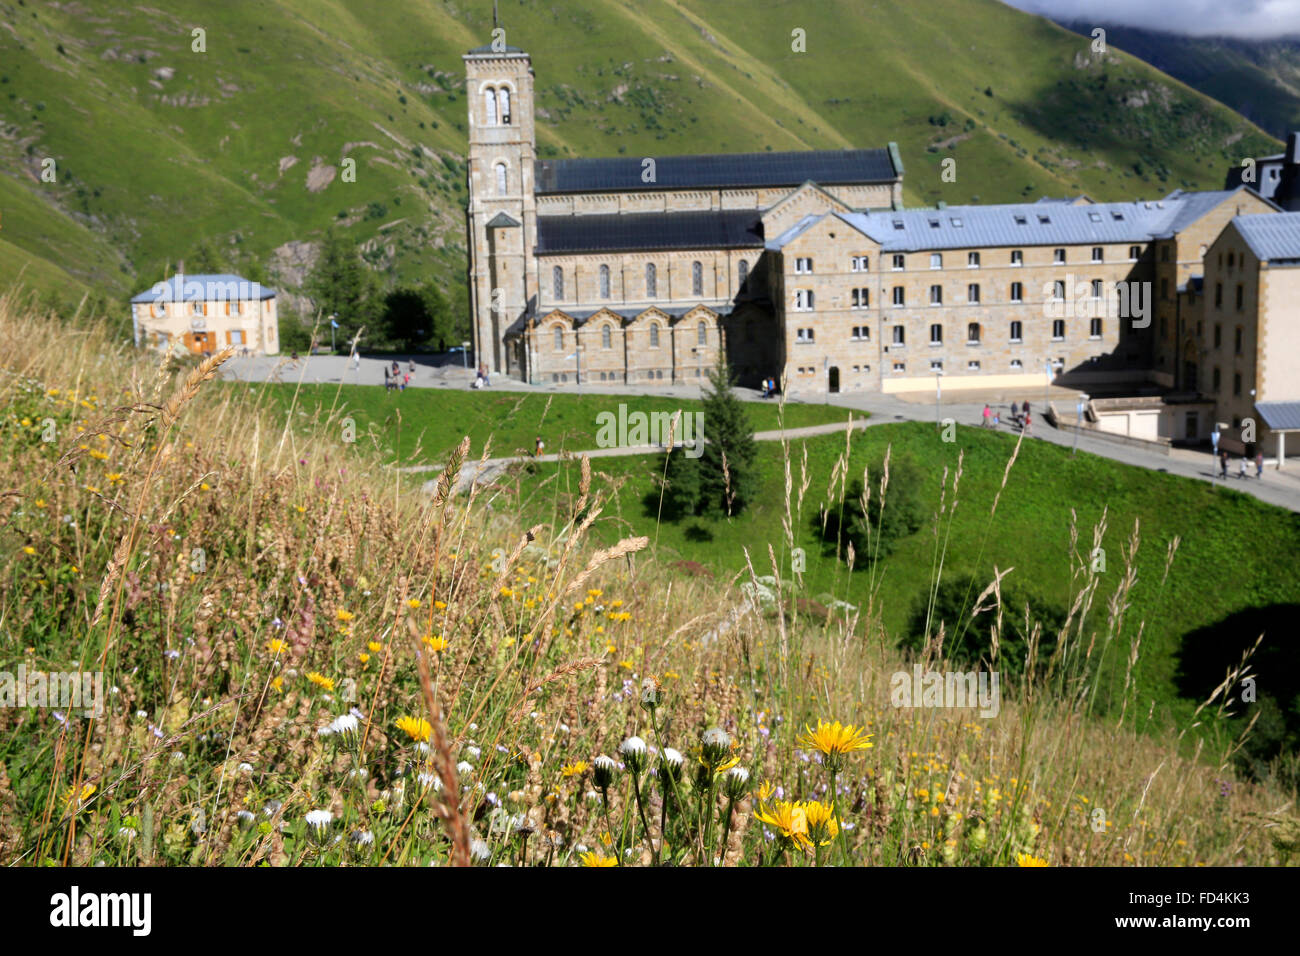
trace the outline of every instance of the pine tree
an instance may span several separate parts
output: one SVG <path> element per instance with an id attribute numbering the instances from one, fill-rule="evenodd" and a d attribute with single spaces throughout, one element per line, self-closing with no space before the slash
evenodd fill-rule
<path id="1" fill-rule="evenodd" d="M 662 517 L 667 520 L 675 520 L 695 514 L 700 500 L 700 474 L 699 459 L 688 457 L 684 448 L 680 446 L 669 453 L 664 472 L 665 485 L 662 495 Z"/>
<path id="2" fill-rule="evenodd" d="M 331 229 L 326 235 L 319 254 L 305 285 L 305 289 L 322 317 L 322 325 L 328 338 L 330 315 L 337 315 L 338 339 L 347 340 L 363 325 L 373 327 L 381 312 L 382 302 L 377 292 L 375 277 L 361 260 L 357 247 L 351 240 Z"/>
<path id="3" fill-rule="evenodd" d="M 732 374 L 724 355 L 720 355 L 718 366 L 709 373 L 709 386 L 703 397 L 703 436 L 706 442 L 698 464 L 700 492 L 696 510 L 700 514 L 732 516 L 739 513 L 755 499 L 758 487 L 757 456 L 753 433 L 743 402 L 736 396 L 732 386 Z"/>

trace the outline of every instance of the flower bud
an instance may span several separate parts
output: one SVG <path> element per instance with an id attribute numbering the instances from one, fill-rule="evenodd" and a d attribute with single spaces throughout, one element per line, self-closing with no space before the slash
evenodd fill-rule
<path id="1" fill-rule="evenodd" d="M 593 779 L 598 789 L 605 792 L 613 783 L 617 769 L 617 765 L 613 759 L 605 755 L 599 755 L 593 762 Z"/>
<path id="2" fill-rule="evenodd" d="M 620 746 L 620 752 L 629 771 L 635 775 L 639 775 L 645 767 L 647 754 L 646 744 L 640 737 L 634 736 L 626 739 Z"/>

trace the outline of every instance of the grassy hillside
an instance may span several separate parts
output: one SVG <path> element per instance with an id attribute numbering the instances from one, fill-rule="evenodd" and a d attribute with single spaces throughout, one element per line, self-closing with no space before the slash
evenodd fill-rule
<path id="1" fill-rule="evenodd" d="M 250 390 L 214 389 L 206 379 L 225 354 L 196 369 L 161 368 L 92 327 L 78 333 L 0 298 L 0 619 L 0 672 L 56 677 L 74 668 L 103 675 L 102 712 L 53 703 L 0 707 L 0 865 L 647 865 L 700 866 L 1277 865 L 1295 855 L 1294 794 L 1238 776 L 1215 734 L 1197 754 L 1146 721 L 1146 697 L 1129 692 L 1127 717 L 1098 713 L 1069 667 L 1002 687 L 994 708 L 915 706 L 893 696 L 894 674 L 910 675 L 913 660 L 884 639 L 882 610 L 813 619 L 787 589 L 768 611 L 750 610 L 741 588 L 677 569 L 666 547 L 630 533 L 609 550 L 589 534 L 626 504 L 600 473 L 560 496 L 560 482 L 524 486 L 561 504 L 530 528 L 529 502 L 496 485 L 465 496 L 404 494 L 368 446 L 339 441 L 338 420 L 285 423 L 255 406 Z M 961 507 L 983 511 L 990 465 L 971 441 Z M 998 555 L 1025 524 L 994 525 Z M 770 524 L 757 524 L 745 544 L 771 541 Z M 683 778 L 672 784 L 670 747 L 682 756 Z M 929 655 L 923 665 L 949 671 L 949 661 Z M 454 487 L 458 458 L 443 478 Z"/>
<path id="2" fill-rule="evenodd" d="M 392 0 L 380 12 L 367 0 L 274 0 L 253 5 L 176 0 L 162 9 L 95 2 L 59 6 L 0 0 L 0 287 L 28 266 L 23 279 L 68 301 L 89 286 L 120 296 L 141 289 L 208 240 L 237 270 L 264 266 L 268 281 L 295 289 L 321 231 L 334 222 L 366 245 L 368 260 L 391 281 L 432 274 L 456 290 L 463 284 L 466 114 L 460 55 L 490 38 L 490 6 Z M 1006 201 L 1028 196 L 1085 191 L 1101 199 L 1118 199 L 1221 183 L 1226 165 L 1277 147 L 1245 120 L 1123 53 L 1093 61 L 1079 36 L 991 0 L 887 0 L 869 5 L 843 0 L 806 5 L 783 0 L 753 0 L 723 5 L 696 0 L 540 5 L 508 0 L 500 6 L 508 40 L 533 54 L 538 89 L 539 151 L 544 155 L 662 154 L 901 144 L 908 202 Z M 940 160 L 957 158 L 957 182 L 940 181 Z M 791 50 L 795 29 L 806 31 L 806 53 Z M 41 180 L 44 159 L 54 159 L 56 182 Z M 356 160 L 356 182 L 341 179 L 346 159 Z M 194 52 L 196 28 L 204 31 L 205 52 Z"/>
<path id="3" fill-rule="evenodd" d="M 1075 564 L 1092 553 L 1094 529 L 1104 525 L 1105 571 L 1098 575 L 1097 609 L 1110 600 L 1124 582 L 1124 552 L 1137 528 L 1136 576 L 1123 626 L 1110 647 L 1098 640 L 1101 662 L 1100 701 L 1120 701 L 1132 641 L 1139 638 L 1140 656 L 1132 674 L 1144 718 L 1163 726 L 1183 719 L 1240 656 L 1241 641 L 1254 642 L 1258 628 L 1215 646 L 1184 646 L 1184 636 L 1214 627 L 1251 608 L 1300 605 L 1300 583 L 1277 574 L 1277 556 L 1300 553 L 1300 516 L 1215 485 L 1151 471 L 1028 439 L 1007 474 L 1017 436 L 960 426 L 956 443 L 940 442 L 933 424 L 877 424 L 853 438 L 847 460 L 849 478 L 860 477 L 868 465 L 876 487 L 887 445 L 895 461 L 911 458 L 923 476 L 922 496 L 930 519 L 872 571 L 860 556 L 853 574 L 815 534 L 814 521 L 847 443 L 841 434 L 791 443 L 795 545 L 806 550 L 807 569 L 795 584 L 782 522 L 786 511 L 785 466 L 779 444 L 759 445 L 762 488 L 755 505 L 733 521 L 696 518 L 657 523 L 661 456 L 598 460 L 593 466 L 617 491 L 594 530 L 603 539 L 642 533 L 657 541 L 661 561 L 693 561 L 721 579 L 747 578 L 746 548 L 760 576 L 773 574 L 766 549 L 771 546 L 793 595 L 827 606 L 838 599 L 879 614 L 883 630 L 895 641 L 915 630 L 913 615 L 925 604 L 940 554 L 944 580 L 975 573 L 983 589 L 997 568 L 1012 571 L 1004 581 L 1052 607 L 1068 610 L 1079 587 Z M 531 465 L 520 492 L 539 521 L 557 506 L 556 483 L 540 481 L 559 472 L 559 508 L 575 480 L 575 464 Z M 1270 621 L 1263 648 L 1294 656 L 1289 631 Z M 1182 673 L 1211 674 L 1211 685 L 1190 687 Z M 943 499 L 949 505 L 936 533 L 933 517 Z M 1169 575 L 1165 575 L 1168 547 L 1179 539 Z M 1277 689 L 1285 708 L 1299 688 Z M 946 620 L 950 645 L 962 622 Z M 952 483 L 960 463 L 961 473 L 954 511 Z M 807 483 L 800 517 L 796 494 Z M 1183 660 L 1184 653 L 1212 660 Z"/>

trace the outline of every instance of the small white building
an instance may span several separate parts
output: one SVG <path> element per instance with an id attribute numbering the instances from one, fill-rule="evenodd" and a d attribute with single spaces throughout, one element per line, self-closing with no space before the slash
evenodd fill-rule
<path id="1" fill-rule="evenodd" d="M 195 354 L 210 354 L 226 347 L 233 347 L 241 354 L 275 355 L 279 352 L 276 292 L 257 283 L 232 274 L 206 274 L 188 275 L 178 274 L 131 298 L 134 344 L 164 350 L 177 338 L 186 350 Z"/>

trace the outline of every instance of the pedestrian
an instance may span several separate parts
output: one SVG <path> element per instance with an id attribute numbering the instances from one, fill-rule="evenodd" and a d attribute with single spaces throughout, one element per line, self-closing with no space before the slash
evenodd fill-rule
<path id="1" fill-rule="evenodd" d="M 1024 434 L 1028 435 L 1032 433 L 1032 419 L 1030 414 L 1026 411 L 1024 415 L 1024 421 L 1023 430 Z"/>
<path id="2" fill-rule="evenodd" d="M 539 458 L 542 456 L 544 449 L 544 443 L 541 437 L 537 436 L 535 440 L 535 452 L 534 450 L 535 457 Z"/>
<path id="3" fill-rule="evenodd" d="M 1239 479 L 1245 479 L 1248 477 L 1248 460 L 1244 454 L 1243 454 L 1240 460 L 1239 469 Z"/>
<path id="4" fill-rule="evenodd" d="M 1000 426 L 1000 417 L 998 413 L 994 412 L 992 416 L 992 425 L 995 430 Z"/>
<path id="5" fill-rule="evenodd" d="M 352 356 L 353 362 L 353 370 L 355 371 L 359 370 L 360 366 L 360 356 L 358 351 L 354 351 Z"/>
<path id="6" fill-rule="evenodd" d="M 401 390 L 404 391 L 410 382 L 411 376 L 409 372 L 404 375 L 401 385 Z"/>
<path id="7" fill-rule="evenodd" d="M 986 428 L 990 427 L 992 414 L 991 408 L 988 403 L 985 403 L 982 413 L 982 427 Z"/>
<path id="8" fill-rule="evenodd" d="M 1262 452 L 1257 452 L 1255 463 L 1256 463 L 1256 479 L 1262 479 L 1262 474 L 1264 463 L 1264 458 Z"/>
<path id="9" fill-rule="evenodd" d="M 1228 465 L 1228 454 L 1226 450 L 1221 450 L 1219 454 L 1220 472 L 1220 477 L 1225 480 L 1227 479 Z"/>

